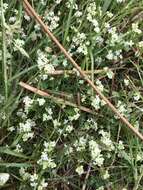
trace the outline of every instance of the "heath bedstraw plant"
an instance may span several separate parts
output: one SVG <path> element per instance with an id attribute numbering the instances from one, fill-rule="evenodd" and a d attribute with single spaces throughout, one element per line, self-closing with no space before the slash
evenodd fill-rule
<path id="1" fill-rule="evenodd" d="M 52 42 L 49 38 L 45 36 L 39 24 L 34 22 L 29 13 L 24 10 L 22 2 L 14 0 L 1 1 L 0 15 L 3 25 L 1 21 L 0 42 L 0 60 L 1 64 L 0 71 L 0 157 L 0 186 L 4 189 L 25 189 L 30 190 L 63 189 L 89 189 L 104 190 L 108 189 L 123 190 L 127 189 L 142 190 L 142 165 L 143 154 L 142 143 L 126 129 L 116 116 L 112 113 L 98 95 L 93 93 L 91 89 L 81 77 L 79 73 L 69 62 Z M 43 20 L 54 34 L 65 47 L 72 57 L 78 62 L 80 67 L 85 71 L 89 70 L 91 74 L 90 78 L 108 99 L 115 104 L 119 112 L 128 118 L 129 122 L 137 129 L 143 133 L 142 127 L 143 108 L 142 104 L 143 98 L 142 94 L 143 78 L 142 54 L 143 50 L 142 32 L 143 28 L 142 19 L 142 11 L 143 1 L 115 0 L 110 1 L 102 0 L 79 0 L 81 1 L 73 0 L 35 0 L 30 2 Z M 38 89 L 46 91 L 53 97 L 62 97 L 63 101 L 68 101 L 78 105 L 74 108 L 49 99 L 21 89 L 18 84 L 20 80 L 27 82 Z M 94 114 L 87 113 L 80 110 L 79 106 L 84 106 L 91 109 Z M 53 75 L 58 70 L 63 71 L 63 75 Z M 68 70 L 75 74 L 67 74 L 64 70 Z M 95 74 L 94 70 L 99 70 L 102 72 Z"/>

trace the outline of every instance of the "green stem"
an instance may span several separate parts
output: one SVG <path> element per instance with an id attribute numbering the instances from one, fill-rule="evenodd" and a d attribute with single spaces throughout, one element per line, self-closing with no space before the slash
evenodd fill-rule
<path id="1" fill-rule="evenodd" d="M 67 22 L 66 27 L 64 38 L 63 43 L 65 46 L 66 40 L 69 32 L 70 22 L 71 24 L 72 11 L 73 13 L 74 0 L 73 1 L 70 8 L 70 12 L 69 13 Z"/>
<path id="2" fill-rule="evenodd" d="M 94 84 L 94 58 L 92 53 L 92 49 L 91 51 L 92 47 L 90 50 L 90 54 L 91 64 L 91 71 L 92 71 L 91 75 L 91 79 Z M 94 90 L 92 88 L 92 95 L 94 95 Z"/>
<path id="3" fill-rule="evenodd" d="M 4 76 L 3 74 L 4 81 L 5 97 L 5 101 L 7 101 L 8 97 L 8 83 L 7 70 L 6 55 L 6 41 L 5 26 L 5 21 L 3 9 L 3 0 L 1 0 L 1 15 L 2 31 L 2 62 L 3 72 Z"/>

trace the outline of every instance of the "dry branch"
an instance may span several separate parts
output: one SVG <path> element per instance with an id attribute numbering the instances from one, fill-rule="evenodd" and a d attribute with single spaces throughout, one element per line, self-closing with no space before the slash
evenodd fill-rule
<path id="1" fill-rule="evenodd" d="M 32 92 L 41 96 L 46 97 L 54 101 L 54 102 L 59 104 L 71 106 L 79 109 L 85 112 L 95 115 L 95 112 L 88 108 L 83 106 L 79 105 L 76 104 L 66 100 L 62 98 L 56 97 L 55 97 L 44 91 L 43 91 L 31 86 L 31 85 L 28 84 L 23 82 L 20 82 L 19 85 L 24 88 Z"/>

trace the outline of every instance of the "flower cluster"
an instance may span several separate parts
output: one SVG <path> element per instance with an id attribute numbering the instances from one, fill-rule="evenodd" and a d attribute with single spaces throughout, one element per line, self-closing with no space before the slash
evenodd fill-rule
<path id="1" fill-rule="evenodd" d="M 89 143 L 89 149 L 91 152 L 91 157 L 94 165 L 96 165 L 100 167 L 103 165 L 104 159 L 103 154 L 102 156 L 101 151 L 102 151 L 98 143 L 94 140 L 90 140 Z"/>
<path id="2" fill-rule="evenodd" d="M 36 162 L 40 165 L 42 165 L 42 167 L 45 171 L 46 168 L 51 168 L 51 169 L 56 167 L 56 163 L 54 161 L 51 157 L 55 147 L 56 143 L 57 142 L 52 141 L 50 142 L 44 142 L 44 149 L 42 153 L 41 152 L 41 156 L 40 159 Z"/>
<path id="3" fill-rule="evenodd" d="M 50 61 L 47 57 L 46 53 L 45 53 L 40 50 L 39 49 L 37 53 L 38 55 L 38 60 L 37 61 L 38 67 L 41 72 L 41 78 L 44 80 L 46 80 L 48 76 L 48 73 L 51 73 L 55 71 L 55 70 L 54 66 L 50 63 Z"/>
<path id="4" fill-rule="evenodd" d="M 44 18 L 48 25 L 51 31 L 52 31 L 58 27 L 59 25 L 59 23 L 58 23 L 60 19 L 59 17 L 60 13 L 61 12 L 58 12 L 58 16 L 55 15 L 54 11 L 47 11 L 47 14 L 46 12 Z"/>
<path id="5" fill-rule="evenodd" d="M 95 32 L 98 33 L 100 32 L 99 24 L 97 20 L 96 21 L 97 11 L 96 4 L 97 3 L 93 2 L 92 3 L 91 2 L 87 8 L 87 20 L 93 25 L 94 29 Z"/>
<path id="6" fill-rule="evenodd" d="M 33 130 L 32 132 L 32 127 L 34 127 L 36 125 L 35 122 L 30 119 L 27 119 L 26 122 L 22 123 L 19 123 L 18 131 L 21 135 L 22 134 L 23 141 L 27 141 L 29 138 L 33 138 L 34 134 Z"/>
<path id="7" fill-rule="evenodd" d="M 87 37 L 86 37 L 85 33 L 81 33 L 77 32 L 76 36 L 74 36 L 72 42 L 73 40 L 72 50 L 74 47 L 74 50 L 75 48 L 77 53 L 81 53 L 85 55 L 87 55 L 88 51 L 88 47 L 90 43 L 91 42 L 87 41 Z"/>

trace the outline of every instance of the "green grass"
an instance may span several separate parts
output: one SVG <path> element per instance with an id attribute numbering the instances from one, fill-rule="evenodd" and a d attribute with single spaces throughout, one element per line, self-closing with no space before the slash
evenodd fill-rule
<path id="1" fill-rule="evenodd" d="M 1 189 L 12 190 L 40 190 L 49 189 L 70 190 L 74 189 L 87 190 L 93 189 L 100 190 L 104 189 L 119 190 L 142 190 L 143 182 L 143 171 L 142 166 L 143 153 L 142 142 L 127 129 L 106 105 L 101 105 L 101 100 L 97 103 L 98 98 L 91 88 L 77 74 L 69 75 L 65 74 L 52 76 L 45 73 L 48 66 L 48 71 L 54 66 L 54 70 L 72 70 L 73 68 L 53 42 L 42 31 L 35 28 L 36 22 L 32 19 L 26 21 L 24 10 L 21 2 L 16 0 L 6 1 L 1 1 L 1 6 L 0 57 L 1 66 L 0 73 L 0 176 L 4 173 L 8 173 L 10 177 L 8 181 L 0 187 Z M 64 1 L 56 5 L 55 1 L 49 0 L 43 4 L 39 1 L 31 1 L 33 6 L 45 23 L 51 26 L 51 22 L 57 19 L 55 16 L 59 17 L 58 25 L 53 29 L 53 33 L 70 53 L 74 59 L 84 71 L 91 70 L 89 77 L 99 88 L 103 88 L 103 93 L 118 109 L 129 121 L 133 125 L 142 133 L 143 104 L 143 63 L 142 59 L 143 47 L 138 45 L 142 40 L 142 34 L 133 31 L 132 24 L 138 22 L 138 29 L 143 30 L 142 17 L 142 8 L 143 2 L 132 0 L 119 3 L 115 0 L 108 1 L 102 0 L 92 1 L 96 3 L 96 12 L 91 21 L 88 20 L 88 13 L 91 1 L 79 1 L 73 0 L 72 4 L 67 5 L 68 0 Z M 22 88 L 19 84 L 20 81 L 26 82 L 31 85 L 52 94 L 50 99 L 43 97 L 45 101 L 43 104 L 40 96 Z M 76 110 L 69 102 L 73 105 L 78 104 L 82 106 L 90 108 L 95 114 L 90 114 L 80 110 Z M 26 106 L 23 100 L 27 95 L 32 102 L 27 111 Z M 94 32 L 97 28 L 92 24 L 93 19 L 97 20 L 100 30 L 99 32 Z M 44 152 L 48 157 L 48 162 L 40 161 L 41 156 Z M 106 28 L 106 23 L 110 23 L 110 29 L 117 28 L 113 37 L 114 32 Z M 35 188 L 32 183 L 32 178 L 35 173 L 38 177 L 35 180 Z M 44 66 L 38 67 L 37 59 L 41 63 L 45 62 L 47 67 Z M 42 188 L 41 186 L 43 180 L 48 183 L 48 187 Z M 108 60 L 108 55 L 111 50 L 115 57 Z M 78 166 L 83 166 L 83 170 L 80 175 L 77 171 Z M 94 70 L 103 69 L 103 72 L 94 75 Z M 45 17 L 53 10 L 55 15 L 49 17 Z M 81 11 L 83 16 L 76 17 L 77 11 Z M 104 157 L 104 163 L 98 165 L 96 161 L 100 161 Z M 86 38 L 80 39 L 76 37 L 85 34 Z M 101 155 L 100 159 L 96 160 L 95 154 Z M 132 40 L 133 44 L 131 47 L 126 44 Z M 106 178 L 104 175 L 107 170 L 110 176 Z M 58 102 L 58 97 L 63 99 L 62 104 Z M 25 173 L 21 173 L 21 168 L 25 168 Z M 89 176 L 86 174 L 90 165 L 90 169 Z M 32 137 L 24 140 L 28 135 L 33 135 Z M 45 148 L 44 142 L 47 142 L 48 149 Z M 8 7 L 5 11 L 5 3 L 8 3 Z M 110 19 L 108 11 L 113 13 Z M 110 79 L 111 69 L 114 75 Z M 43 76 L 48 77 L 43 81 Z M 69 106 L 65 106 L 67 101 Z M 74 3 L 77 3 L 78 9 Z M 128 83 L 126 86 L 125 79 Z M 23 45 L 18 44 L 24 42 Z M 121 54 L 118 50 L 122 50 Z M 55 142 L 54 146 L 51 142 Z"/>

